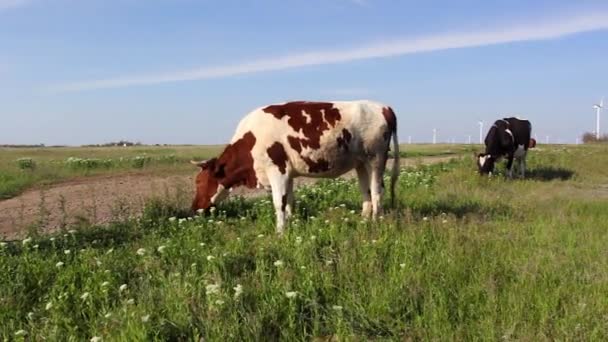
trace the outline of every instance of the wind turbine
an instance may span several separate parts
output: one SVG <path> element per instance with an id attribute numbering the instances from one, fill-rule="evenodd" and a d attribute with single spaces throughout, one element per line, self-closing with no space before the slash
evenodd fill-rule
<path id="1" fill-rule="evenodd" d="M 483 144 L 483 121 L 480 121 L 478 122 L 479 126 L 479 143 L 482 144 Z"/>
<path id="2" fill-rule="evenodd" d="M 594 104 L 593 107 L 594 108 L 596 109 L 596 140 L 598 140 L 599 142 L 600 136 L 600 117 L 601 111 L 603 108 L 603 98 L 602 98 L 599 104 Z"/>
<path id="3" fill-rule="evenodd" d="M 436 144 L 436 137 L 437 129 L 435 128 L 433 128 L 433 144 Z"/>

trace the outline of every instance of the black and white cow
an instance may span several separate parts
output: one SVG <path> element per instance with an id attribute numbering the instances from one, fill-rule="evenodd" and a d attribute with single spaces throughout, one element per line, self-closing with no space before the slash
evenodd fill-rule
<path id="1" fill-rule="evenodd" d="M 513 176 L 512 170 L 513 158 L 517 160 L 521 177 L 525 177 L 526 160 L 527 150 L 535 146 L 536 142 L 531 136 L 531 123 L 527 120 L 512 117 L 496 121 L 490 129 L 485 139 L 485 153 L 481 153 L 477 155 L 477 163 L 480 174 L 490 174 L 494 171 L 495 163 L 500 160 L 503 156 L 507 156 L 507 173 L 509 177 Z"/>

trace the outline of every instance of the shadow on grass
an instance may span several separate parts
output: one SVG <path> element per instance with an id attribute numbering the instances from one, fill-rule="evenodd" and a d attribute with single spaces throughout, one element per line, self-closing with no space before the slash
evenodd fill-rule
<path id="1" fill-rule="evenodd" d="M 405 206 L 410 210 L 414 216 L 435 216 L 443 213 L 461 218 L 471 214 L 475 215 L 479 215 L 487 217 L 506 216 L 510 215 L 512 211 L 510 207 L 506 205 L 498 203 L 490 203 L 488 204 L 482 203 L 476 200 L 448 199 L 435 199 L 437 200 L 419 203 L 410 203 Z"/>
<path id="2" fill-rule="evenodd" d="M 528 171 L 526 174 L 526 178 L 536 180 L 543 181 L 560 180 L 564 181 L 570 179 L 574 176 L 574 172 L 571 170 L 563 168 L 547 167 L 540 167 Z"/>

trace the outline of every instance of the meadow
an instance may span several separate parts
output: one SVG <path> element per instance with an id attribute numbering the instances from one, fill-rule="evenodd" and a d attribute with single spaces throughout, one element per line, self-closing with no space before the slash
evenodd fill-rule
<path id="1" fill-rule="evenodd" d="M 0 243 L 0 336 L 6 340 L 181 340 L 185 341 L 326 340 L 608 340 L 608 178 L 608 147 L 598 146 L 542 146 L 530 152 L 527 179 L 506 180 L 501 174 L 488 178 L 477 176 L 469 146 L 441 147 L 445 152 L 466 155 L 448 162 L 402 169 L 399 180 L 397 205 L 376 222 L 361 220 L 358 184 L 348 179 L 325 181 L 297 190 L 296 215 L 281 238 L 274 235 L 274 213 L 268 197 L 256 199 L 233 198 L 219 206 L 210 216 L 189 217 L 187 196 L 151 200 L 139 217 L 117 219 L 104 226 L 83 225 L 66 228 L 57 233 Z M 193 150 L 182 155 L 188 159 L 203 153 Z M 159 173 L 171 169 L 157 161 Z M 71 169 L 64 177 L 84 175 Z M 16 154 L 4 160 L 22 158 Z"/>
<path id="2" fill-rule="evenodd" d="M 140 146 L 118 147 L 43 147 L 21 148 L 0 148 L 0 200 L 14 197 L 29 188 L 46 186 L 63 181 L 86 177 L 131 173 L 164 175 L 169 174 L 184 174 L 192 172 L 192 167 L 189 163 L 190 160 L 201 160 L 213 157 L 221 152 L 223 145 L 209 145 L 203 146 L 184 145 L 180 146 Z M 472 145 L 428 145 L 421 144 L 417 145 L 403 145 L 402 149 L 407 148 L 407 156 L 412 157 L 454 155 L 470 151 Z M 402 152 L 402 156 L 406 156 L 406 152 Z"/>

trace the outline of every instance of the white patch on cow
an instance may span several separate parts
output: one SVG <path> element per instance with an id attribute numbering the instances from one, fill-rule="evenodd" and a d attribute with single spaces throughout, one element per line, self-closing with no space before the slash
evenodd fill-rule
<path id="1" fill-rule="evenodd" d="M 511 130 L 507 128 L 505 131 L 505 132 L 511 136 L 513 138 L 514 138 L 513 134 Z"/>
<path id="2" fill-rule="evenodd" d="M 214 204 L 218 203 L 227 197 L 230 192 L 225 190 L 227 189 L 221 184 L 219 184 L 216 192 L 211 198 L 211 203 Z"/>
<path id="3" fill-rule="evenodd" d="M 487 160 L 490 156 L 488 155 L 482 155 L 484 156 L 479 156 L 479 163 L 482 167 L 486 165 L 485 164 Z"/>
<path id="4" fill-rule="evenodd" d="M 517 158 L 522 158 L 526 153 L 525 147 L 522 143 L 522 145 L 518 145 L 518 146 L 515 152 L 514 153 L 514 157 Z"/>

